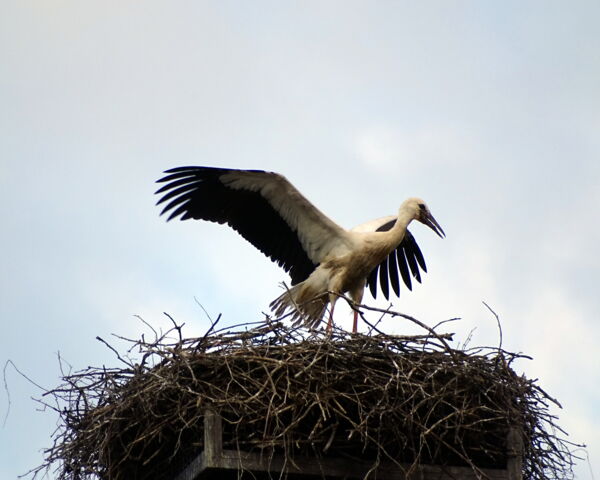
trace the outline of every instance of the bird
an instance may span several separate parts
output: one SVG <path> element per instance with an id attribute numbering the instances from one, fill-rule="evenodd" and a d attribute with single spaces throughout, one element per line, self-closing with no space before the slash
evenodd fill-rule
<path id="1" fill-rule="evenodd" d="M 427 271 L 421 250 L 407 227 L 413 219 L 428 226 L 441 238 L 445 238 L 445 232 L 435 219 L 424 201 L 416 196 L 403 201 L 396 215 L 383 217 L 360 225 L 350 230 L 344 229 L 324 214 L 281 174 L 260 170 L 247 170 L 201 166 L 186 166 L 166 170 L 157 183 L 165 184 L 154 193 L 160 195 L 157 205 L 165 204 L 160 215 L 169 213 L 167 221 L 177 218 L 181 220 L 195 219 L 227 224 L 290 275 L 291 285 L 270 304 L 271 311 L 278 317 L 289 314 L 294 325 L 302 323 L 313 330 L 320 324 L 329 306 L 328 332 L 332 331 L 334 306 L 339 296 L 348 293 L 354 305 L 360 305 L 367 284 L 373 297 L 377 297 L 377 283 L 388 300 L 390 283 L 396 295 L 400 295 L 400 276 L 408 289 L 412 289 L 411 276 L 421 283 L 420 270 Z M 352 332 L 356 334 L 358 310 L 355 306 Z"/>

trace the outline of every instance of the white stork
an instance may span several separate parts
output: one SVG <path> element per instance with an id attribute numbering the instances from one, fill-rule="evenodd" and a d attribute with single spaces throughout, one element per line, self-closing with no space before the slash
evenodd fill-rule
<path id="1" fill-rule="evenodd" d="M 389 299 L 389 282 L 398 297 L 400 293 L 399 273 L 407 287 L 411 289 L 411 274 L 417 281 L 421 281 L 419 267 L 426 272 L 425 260 L 414 238 L 406 228 L 412 220 L 418 220 L 431 228 L 441 237 L 445 236 L 444 231 L 433 217 L 424 201 L 417 198 L 409 198 L 402 203 L 397 216 L 389 216 L 364 224 L 349 231 L 339 226 L 326 216 L 309 201 L 283 176 L 272 172 L 191 166 L 175 168 L 165 171 L 167 175 L 156 182 L 166 184 L 155 193 L 163 195 L 156 205 L 169 201 L 160 214 L 171 212 L 168 221 L 179 216 L 181 220 L 198 219 L 227 224 L 290 274 L 292 286 L 270 304 L 276 316 L 281 316 L 289 309 L 294 322 L 304 321 L 307 326 L 314 328 L 321 320 L 330 303 L 328 330 L 332 328 L 333 309 L 338 296 L 347 292 L 355 304 L 360 304 L 367 283 L 375 298 L 378 279 L 385 298 Z M 357 331 L 357 310 L 354 314 L 353 333 Z"/>

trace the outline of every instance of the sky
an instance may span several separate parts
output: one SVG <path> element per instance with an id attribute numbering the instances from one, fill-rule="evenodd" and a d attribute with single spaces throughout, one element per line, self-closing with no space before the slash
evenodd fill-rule
<path id="1" fill-rule="evenodd" d="M 600 3 L 592 1 L 374 1 L 155 1 L 0 0 L 0 245 L 3 250 L 0 281 L 0 362 L 11 362 L 37 385 L 48 389 L 60 384 L 59 356 L 75 371 L 91 365 L 117 365 L 117 359 L 95 336 L 116 342 L 112 333 L 136 338 L 149 330 L 136 316 L 159 328 L 168 328 L 165 311 L 184 324 L 188 335 L 200 335 L 220 313 L 224 325 L 261 319 L 288 276 L 229 228 L 204 222 L 165 222 L 155 204 L 155 182 L 167 168 L 193 164 L 281 172 L 327 215 L 346 228 L 395 212 L 407 196 L 423 197 L 448 236 L 442 240 L 421 224 L 410 226 L 429 265 L 422 284 L 392 300 L 393 308 L 431 325 L 456 316 L 462 319 L 447 326 L 459 344 L 498 346 L 499 334 L 495 318 L 481 302 L 487 302 L 501 319 L 503 348 L 532 356 L 514 366 L 561 402 L 557 421 L 572 441 L 588 445 L 574 471 L 578 479 L 600 478 L 600 339 L 598 278 L 600 273 Z M 34 401 L 44 393 L 9 365 L 4 368 L 5 386 L 0 393 L 0 478 L 15 478 L 40 464 L 56 427 L 57 417 Z M 415 328 L 400 320 L 387 320 L 382 324 L 388 333 L 413 333 Z M 336 323 L 349 328 L 352 314 L 336 307 Z M 365 294 L 366 304 L 387 306 Z"/>

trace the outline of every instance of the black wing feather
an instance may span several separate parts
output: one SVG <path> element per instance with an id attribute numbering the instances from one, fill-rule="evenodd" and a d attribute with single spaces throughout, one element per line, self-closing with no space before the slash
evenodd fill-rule
<path id="1" fill-rule="evenodd" d="M 401 296 L 400 295 L 400 284 L 399 280 L 398 271 L 397 258 L 395 254 L 388 255 L 389 272 L 390 282 L 392 286 L 393 290 L 397 297 Z"/>
<path id="2" fill-rule="evenodd" d="M 400 287 L 399 274 L 408 289 L 412 290 L 411 274 L 418 282 L 422 282 L 419 267 L 423 272 L 427 272 L 425 261 L 421 251 L 413 235 L 407 230 L 403 239 L 395 250 L 390 253 L 378 266 L 374 268 L 367 278 L 367 283 L 373 297 L 376 298 L 377 290 L 377 283 L 379 283 L 385 298 L 389 300 L 389 283 L 391 283 L 393 290 L 398 297 L 400 296 Z M 395 223 L 394 219 L 378 227 L 377 231 L 387 231 L 391 229 Z"/>
<path id="3" fill-rule="evenodd" d="M 416 258 L 416 251 L 420 251 L 413 236 L 411 234 L 410 236 L 406 235 L 405 237 L 406 241 L 403 240 L 405 253 L 406 258 L 411 271 L 414 278 L 421 284 L 421 280 L 418 262 Z"/>
<path id="4" fill-rule="evenodd" d="M 377 292 L 377 281 L 379 265 L 372 270 L 367 279 L 367 283 L 369 287 L 371 294 L 374 298 L 376 298 Z"/>
<path id="5" fill-rule="evenodd" d="M 247 190 L 229 188 L 220 181 L 221 175 L 232 172 L 231 170 L 209 167 L 180 167 L 165 171 L 168 175 L 157 181 L 161 183 L 169 182 L 158 190 L 156 194 L 164 194 L 157 203 L 158 205 L 170 200 L 160 214 L 169 213 L 168 221 L 181 215 L 180 220 L 199 219 L 220 223 L 226 223 L 290 274 L 292 285 L 305 280 L 317 266 L 308 257 L 295 233 L 265 198 L 258 192 Z"/>
<path id="6" fill-rule="evenodd" d="M 386 300 L 389 300 L 389 283 L 388 272 L 389 270 L 388 263 L 389 256 L 384 259 L 382 263 L 380 263 L 379 276 L 381 290 Z"/>
<path id="7" fill-rule="evenodd" d="M 424 272 L 428 272 L 427 271 L 425 260 L 421 251 L 416 241 L 412 235 L 410 235 L 410 240 L 408 243 L 407 248 L 411 253 L 417 261 L 419 265 Z"/>
<path id="8" fill-rule="evenodd" d="M 398 247 L 395 251 L 397 257 L 398 263 L 398 267 L 400 271 L 403 280 L 408 289 L 412 291 L 412 285 L 411 278 L 408 265 L 406 259 L 405 250 Z"/>

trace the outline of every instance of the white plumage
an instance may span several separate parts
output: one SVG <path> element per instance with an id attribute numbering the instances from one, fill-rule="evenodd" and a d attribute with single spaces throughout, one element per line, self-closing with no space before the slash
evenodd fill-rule
<path id="1" fill-rule="evenodd" d="M 332 327 L 333 308 L 339 295 L 348 292 L 355 303 L 361 303 L 366 283 L 375 297 L 378 281 L 384 294 L 388 299 L 390 285 L 399 296 L 399 272 L 407 288 L 411 288 L 411 275 L 420 282 L 419 267 L 426 272 L 425 262 L 419 248 L 406 226 L 414 219 L 427 225 L 442 237 L 444 233 L 421 198 L 409 198 L 402 203 L 397 216 L 385 217 L 359 226 L 352 230 L 345 230 L 326 216 L 310 202 L 284 177 L 275 173 L 256 170 L 239 170 L 205 167 L 180 167 L 166 171 L 168 175 L 157 182 L 169 182 L 155 193 L 163 194 L 158 204 L 169 201 L 161 213 L 170 212 L 169 220 L 179 216 L 183 220 L 193 218 L 228 224 L 290 274 L 292 286 L 270 304 L 276 316 L 281 316 L 290 310 L 292 319 L 314 327 L 320 322 L 328 306 L 331 305 L 328 329 Z M 357 315 L 355 311 L 353 331 L 356 331 Z"/>

